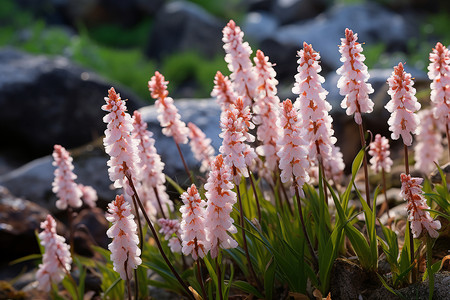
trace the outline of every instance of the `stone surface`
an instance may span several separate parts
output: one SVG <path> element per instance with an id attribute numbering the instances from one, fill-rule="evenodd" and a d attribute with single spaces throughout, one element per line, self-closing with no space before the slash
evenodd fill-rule
<path id="1" fill-rule="evenodd" d="M 5 187 L 0 186 L 0 254 L 1 252 L 0 262 L 6 262 L 35 253 L 39 253 L 39 249 L 35 234 L 36 230 L 41 231 L 40 227 L 40 223 L 46 219 L 49 211 L 30 201 L 11 195 Z M 64 226 L 59 222 L 57 222 L 57 230 L 60 235 L 64 234 L 65 230 Z"/>
<path id="2" fill-rule="evenodd" d="M 8 142 L 6 148 L 21 154 L 29 160 L 52 153 L 54 144 L 60 144 L 67 148 L 71 148 L 85 144 L 102 135 L 106 127 L 102 120 L 105 113 L 100 107 L 105 103 L 104 99 L 111 85 L 94 73 L 78 66 L 63 57 L 56 57 L 52 58 L 41 55 L 36 56 L 27 54 L 11 48 L 2 48 L 0 52 L 0 126 L 3 140 Z M 125 99 L 129 99 L 126 104 L 131 111 L 144 105 L 136 96 L 122 88 L 115 88 Z"/>
<path id="3" fill-rule="evenodd" d="M 245 34 L 243 38 L 247 41 L 252 42 L 259 44 L 263 40 L 275 34 L 278 27 L 279 27 L 279 23 L 278 19 L 271 14 L 266 12 L 260 11 L 254 11 L 256 12 L 251 12 L 246 15 L 241 28 Z"/>
<path id="4" fill-rule="evenodd" d="M 226 23 L 214 17 L 208 13 L 202 8 L 193 3 L 181 1 L 175 1 L 171 2 L 167 2 L 165 6 L 159 11 L 155 18 L 146 53 L 151 58 L 161 59 L 170 54 L 176 52 L 195 51 L 209 58 L 211 58 L 218 54 L 222 54 L 222 30 Z"/>
<path id="5" fill-rule="evenodd" d="M 106 232 L 109 227 L 109 223 L 105 217 L 105 212 L 96 206 L 95 208 L 87 208 L 82 210 L 73 221 L 73 225 L 75 233 L 74 236 L 74 249 L 78 254 L 91 257 L 95 254 L 91 247 L 93 245 L 107 248 L 107 247 L 111 240 L 107 237 Z"/>
<path id="6" fill-rule="evenodd" d="M 293 76 L 295 72 L 295 51 L 300 50 L 304 41 L 312 45 L 315 50 L 320 52 L 322 65 L 325 70 L 335 70 L 341 65 L 338 47 L 340 40 L 344 35 L 345 28 L 349 28 L 358 34 L 360 42 L 364 42 L 368 44 L 385 43 L 388 51 L 405 50 L 408 40 L 418 32 L 413 21 L 401 15 L 388 10 L 373 2 L 348 5 L 335 5 L 323 13 L 310 20 L 286 25 L 279 28 L 276 34 L 261 43 L 262 50 L 277 64 L 276 71 L 283 76 Z"/>
<path id="7" fill-rule="evenodd" d="M 308 0 L 275 0 L 271 10 L 275 17 L 279 20 L 281 24 L 286 24 L 295 22 L 314 17 L 319 13 L 320 13 L 320 9 L 319 5 L 320 1 Z"/>

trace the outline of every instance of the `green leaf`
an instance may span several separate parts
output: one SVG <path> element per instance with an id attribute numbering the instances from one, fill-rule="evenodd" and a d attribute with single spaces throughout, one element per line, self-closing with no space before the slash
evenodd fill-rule
<path id="1" fill-rule="evenodd" d="M 42 254 L 31 254 L 17 259 L 10 262 L 9 265 L 12 265 L 20 263 L 31 260 L 35 260 L 40 259 L 42 258 Z"/>
<path id="2" fill-rule="evenodd" d="M 398 297 L 399 297 L 406 300 L 406 298 L 400 293 L 392 289 L 386 282 L 382 276 L 377 273 L 377 275 L 383 285 L 388 291 L 392 293 Z"/>
<path id="3" fill-rule="evenodd" d="M 266 298 L 268 300 L 272 299 L 273 295 L 273 291 L 275 275 L 276 265 L 274 262 L 274 260 L 272 256 L 266 267 L 264 275 L 264 287 Z"/>
<path id="4" fill-rule="evenodd" d="M 121 279 L 119 276 L 106 290 L 103 295 L 103 298 L 107 298 L 106 297 L 112 290 L 121 280 Z"/>
<path id="5" fill-rule="evenodd" d="M 177 191 L 180 195 L 184 193 L 186 191 L 172 179 L 166 175 L 165 177 L 167 182 L 169 182 Z"/>
<path id="6" fill-rule="evenodd" d="M 233 287 L 238 289 L 251 295 L 253 295 L 257 297 L 258 298 L 264 298 L 264 296 L 254 287 L 247 282 L 246 281 L 242 281 L 238 280 L 240 281 L 233 281 L 232 284 Z"/>

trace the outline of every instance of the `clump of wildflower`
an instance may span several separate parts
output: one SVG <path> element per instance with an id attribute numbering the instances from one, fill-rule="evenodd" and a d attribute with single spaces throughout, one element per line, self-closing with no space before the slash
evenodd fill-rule
<path id="1" fill-rule="evenodd" d="M 438 220 L 434 220 L 426 209 L 431 209 L 426 203 L 426 199 L 424 198 L 421 184 L 424 180 L 421 178 L 414 178 L 403 173 L 401 175 L 401 196 L 407 201 L 408 219 L 410 222 L 411 229 L 414 238 L 419 238 L 423 231 L 424 228 L 431 238 L 437 238 L 439 235 L 437 231 L 442 227 Z"/>
<path id="2" fill-rule="evenodd" d="M 152 98 L 157 99 L 155 102 L 155 106 L 158 112 L 158 119 L 161 125 L 163 134 L 169 137 L 172 136 L 177 144 L 186 144 L 188 141 L 188 136 L 189 130 L 184 122 L 182 121 L 177 109 L 172 98 L 168 97 L 167 84 L 168 84 L 163 75 L 156 71 L 155 74 L 148 83 L 148 85 Z"/>
<path id="3" fill-rule="evenodd" d="M 133 115 L 133 125 L 132 136 L 138 143 L 138 155 L 140 160 L 137 165 L 140 171 L 139 175 L 140 181 L 139 189 L 142 194 L 140 198 L 145 200 L 144 204 L 148 213 L 152 216 L 156 216 L 159 206 L 155 192 L 156 188 L 164 213 L 168 213 L 167 205 L 171 211 L 173 208 L 173 204 L 166 192 L 165 182 L 166 180 L 163 171 L 164 165 L 155 147 L 155 140 L 152 138 L 153 134 L 147 130 L 147 123 L 142 120 L 141 114 L 136 110 Z"/>
<path id="4" fill-rule="evenodd" d="M 369 154 L 373 157 L 370 159 L 371 167 L 376 174 L 383 170 L 388 173 L 390 172 L 393 162 L 390 157 L 389 158 L 390 153 L 389 149 L 390 147 L 388 139 L 381 135 L 377 134 L 374 141 L 370 143 L 370 147 Z"/>
<path id="5" fill-rule="evenodd" d="M 243 108 L 242 99 L 238 98 L 235 105 L 231 105 L 229 109 L 224 112 L 221 116 L 221 124 L 222 132 L 219 136 L 224 140 L 219 150 L 223 155 L 226 164 L 232 168 L 235 183 L 239 183 L 241 174 L 245 177 L 249 176 L 247 168 L 257 156 L 253 149 L 247 144 L 243 142 L 248 141 L 253 142 L 254 138 L 248 131 L 249 127 L 245 124 L 252 124 L 250 121 L 251 118 L 249 113 L 248 108 Z M 237 107 L 241 107 L 240 111 Z"/>
<path id="6" fill-rule="evenodd" d="M 448 125 L 450 121 L 450 87 L 449 89 L 450 81 L 450 51 L 439 42 L 438 42 L 429 56 L 430 63 L 428 67 L 428 77 L 433 81 L 431 84 L 431 96 L 430 98 L 434 107 L 433 111 L 436 119 L 442 120 L 443 123 Z"/>
<path id="7" fill-rule="evenodd" d="M 420 122 L 417 133 L 417 143 L 414 148 L 415 152 L 415 169 L 428 173 L 435 169 L 434 162 L 438 162 L 442 155 L 444 150 L 442 144 L 442 137 L 439 129 L 438 122 L 439 121 L 434 118 L 433 111 L 429 109 L 418 111 L 418 115 Z"/>
<path id="8" fill-rule="evenodd" d="M 110 179 L 114 182 L 114 187 L 119 188 L 125 187 L 126 194 L 133 195 L 133 192 L 129 186 L 125 175 L 129 174 L 134 181 L 138 178 L 136 172 L 139 159 L 137 155 L 137 141 L 131 137 L 131 132 L 133 128 L 131 116 L 126 112 L 127 110 L 125 103 L 115 91 L 112 87 L 108 92 L 108 97 L 105 97 L 106 105 L 102 105 L 102 110 L 109 112 L 102 120 L 108 125 L 105 133 L 104 144 L 106 153 L 111 156 L 107 163 L 109 167 L 108 171 Z"/>
<path id="9" fill-rule="evenodd" d="M 108 221 L 112 223 L 112 225 L 107 232 L 107 236 L 114 240 L 109 244 L 108 248 L 111 252 L 111 259 L 113 263 L 115 272 L 118 272 L 123 280 L 132 279 L 132 270 L 137 268 L 142 263 L 140 256 L 141 252 L 138 246 L 139 240 L 136 232 L 137 228 L 129 203 L 125 201 L 123 195 L 117 195 L 114 201 L 111 202 L 108 206 L 108 213 L 106 217 Z"/>
<path id="10" fill-rule="evenodd" d="M 160 226 L 161 227 L 159 232 L 164 235 L 164 240 L 168 240 L 170 248 L 173 253 L 181 253 L 181 249 L 182 249 L 180 236 L 181 236 L 180 228 L 180 224 L 178 220 L 174 219 L 167 219 L 159 218 L 158 222 Z"/>
<path id="11" fill-rule="evenodd" d="M 190 130 L 189 136 L 191 149 L 196 159 L 201 162 L 200 172 L 204 172 L 208 170 L 214 158 L 215 151 L 211 144 L 211 139 L 206 137 L 204 133 L 199 127 L 194 124 L 190 122 L 188 126 Z"/>
<path id="12" fill-rule="evenodd" d="M 253 70 L 253 65 L 250 58 L 252 51 L 248 43 L 249 42 L 243 42 L 243 38 L 244 34 L 238 25 L 237 27 L 233 20 L 230 20 L 223 30 L 223 36 L 224 48 L 226 53 L 225 60 L 228 64 L 228 68 L 231 73 L 230 77 L 232 82 L 233 89 L 238 96 L 243 97 L 244 105 L 251 107 L 254 99 L 257 86 L 255 74 Z"/>
<path id="13" fill-rule="evenodd" d="M 389 85 L 389 89 L 388 93 L 391 97 L 391 100 L 387 103 L 385 107 L 391 114 L 391 116 L 388 121 L 389 129 L 392 133 L 391 138 L 396 141 L 402 135 L 403 142 L 406 146 L 410 146 L 412 143 L 412 134 L 416 133 L 419 122 L 418 116 L 413 113 L 419 110 L 421 106 L 415 95 L 416 90 L 413 87 L 414 82 L 411 78 L 411 74 L 405 72 L 402 63 L 399 63 L 398 66 L 394 67 L 394 71 L 387 81 Z"/>
<path id="14" fill-rule="evenodd" d="M 228 109 L 231 104 L 234 104 L 237 97 L 232 87 L 232 83 L 228 77 L 223 75 L 220 71 L 217 71 L 214 80 L 214 87 L 212 93 L 211 91 L 211 96 L 216 98 L 218 103 L 220 106 L 222 111 Z"/>
<path id="15" fill-rule="evenodd" d="M 294 180 L 297 187 L 301 190 L 305 182 L 309 181 L 309 175 L 306 173 L 309 166 L 309 162 L 307 158 L 308 153 L 307 146 L 308 143 L 303 139 L 304 131 L 301 126 L 297 111 L 294 108 L 290 99 L 286 99 L 282 104 L 282 113 L 278 125 L 283 131 L 280 139 L 278 142 L 281 146 L 281 148 L 277 154 L 280 158 L 279 165 L 281 172 L 281 181 L 284 183 Z"/>
<path id="16" fill-rule="evenodd" d="M 93 187 L 84 185 L 82 184 L 78 184 L 78 188 L 81 190 L 82 194 L 82 199 L 85 204 L 91 208 L 96 207 L 96 201 L 98 200 L 98 196 L 96 191 Z"/>
<path id="17" fill-rule="evenodd" d="M 207 182 L 204 187 L 206 191 L 205 195 L 207 199 L 207 206 L 205 220 L 205 225 L 207 229 L 207 239 L 210 244 L 211 257 L 213 258 L 217 257 L 220 248 L 226 249 L 235 248 L 239 245 L 228 233 L 236 233 L 237 229 L 233 224 L 233 220 L 230 216 L 235 202 L 236 204 L 236 193 L 232 191 L 233 186 L 231 171 L 228 166 L 224 164 L 223 156 L 220 153 L 214 160 L 211 166 L 211 170 L 209 174 Z"/>
<path id="18" fill-rule="evenodd" d="M 269 58 L 265 56 L 261 50 L 257 50 L 256 57 L 254 58 L 255 64 L 255 72 L 257 76 L 259 93 L 255 100 L 253 110 L 254 114 L 253 118 L 254 124 L 259 125 L 257 128 L 257 139 L 262 142 L 262 145 L 258 146 L 256 150 L 257 154 L 265 157 L 264 165 L 267 170 L 274 170 L 277 168 L 279 157 L 278 159 L 277 152 L 279 151 L 280 147 L 277 142 L 281 134 L 281 129 L 276 125 L 280 115 L 279 111 L 280 101 L 277 95 L 277 87 L 278 82 L 275 78 L 276 74 L 272 64 L 269 62 Z"/>
<path id="19" fill-rule="evenodd" d="M 345 96 L 341 104 L 342 108 L 346 109 L 347 116 L 354 114 L 355 121 L 358 125 L 362 125 L 362 120 L 361 113 L 369 113 L 373 111 L 374 103 L 370 100 L 369 95 L 374 92 L 371 84 L 367 82 L 370 76 L 368 72 L 367 67 L 364 63 L 365 57 L 362 53 L 362 48 L 361 44 L 357 42 L 357 34 L 346 27 L 345 34 L 345 38 L 341 38 L 341 43 L 339 51 L 342 55 L 340 60 L 344 64 L 335 72 L 341 76 L 338 82 L 338 87 L 342 96 Z"/>
<path id="20" fill-rule="evenodd" d="M 48 214 L 46 220 L 41 223 L 41 228 L 45 230 L 38 234 L 41 241 L 41 245 L 44 246 L 45 250 L 42 261 L 36 274 L 36 277 L 39 283 L 39 289 L 49 293 L 52 284 L 56 284 L 62 281 L 66 274 L 70 273 L 72 260 L 70 253 L 70 246 L 66 244 L 64 238 L 56 233 L 56 221 Z"/>
<path id="21" fill-rule="evenodd" d="M 72 163 L 73 159 L 65 148 L 59 145 L 54 145 L 54 150 L 52 155 L 54 160 L 52 164 L 58 168 L 54 172 L 55 177 L 52 186 L 52 190 L 58 197 L 56 204 L 56 208 L 63 210 L 69 207 L 76 208 L 81 207 L 82 203 L 81 197 L 84 195 L 74 180 L 78 177 L 72 172 L 74 168 Z"/>
<path id="22" fill-rule="evenodd" d="M 182 221 L 180 225 L 182 245 L 182 253 L 185 255 L 191 255 L 195 261 L 198 257 L 203 258 L 209 250 L 206 238 L 204 213 L 205 215 L 205 201 L 201 199 L 196 187 L 193 183 L 181 196 L 183 204 L 180 208 L 180 212 L 182 213 Z"/>
<path id="23" fill-rule="evenodd" d="M 332 160 L 333 152 L 340 151 L 337 147 L 334 151 L 332 145 L 336 144 L 336 139 L 333 135 L 334 131 L 332 128 L 332 118 L 328 113 L 332 107 L 326 100 L 327 91 L 321 86 L 325 79 L 318 73 L 322 70 L 319 64 L 320 55 L 310 45 L 304 42 L 303 49 L 298 52 L 298 72 L 295 76 L 296 81 L 292 90 L 293 93 L 299 95 L 294 105 L 297 109 L 302 118 L 301 128 L 306 128 L 305 140 L 310 144 L 308 146 L 309 160 L 313 162 L 322 161 L 325 170 L 333 170 L 335 169 L 328 165 Z M 333 164 L 339 168 L 343 167 L 343 163 Z"/>

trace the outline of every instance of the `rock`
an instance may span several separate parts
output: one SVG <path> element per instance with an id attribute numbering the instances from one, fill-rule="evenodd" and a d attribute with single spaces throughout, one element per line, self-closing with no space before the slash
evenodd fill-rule
<path id="1" fill-rule="evenodd" d="M 273 4 L 271 12 L 273 13 L 275 17 L 279 20 L 281 24 L 286 24 L 299 21 L 306 19 L 311 18 L 317 15 L 320 11 L 316 1 L 312 0 L 275 0 Z"/>
<path id="2" fill-rule="evenodd" d="M 431 173 L 430 178 L 432 183 L 437 184 L 435 183 L 440 184 L 442 183 L 442 179 L 439 171 L 436 167 L 435 170 Z M 447 164 L 440 166 L 440 167 L 443 172 L 445 179 L 446 177 L 447 184 L 449 184 L 450 182 L 450 175 L 449 177 L 450 169 L 450 163 L 447 163 Z"/>
<path id="3" fill-rule="evenodd" d="M 74 64 L 66 58 L 29 55 L 12 48 L 2 48 L 0 54 L 0 127 L 7 129 L 2 132 L 4 140 L 9 142 L 4 147 L 25 157 L 29 160 L 52 153 L 54 144 L 60 144 L 67 148 L 71 148 L 83 145 L 102 135 L 106 127 L 102 120 L 105 113 L 100 107 L 105 103 L 104 99 L 111 85 L 92 72 L 82 68 Z M 116 89 L 124 99 L 128 98 L 127 105 L 130 111 L 144 105 L 135 95 L 119 87 Z"/>
<path id="4" fill-rule="evenodd" d="M 259 43 L 263 40 L 275 34 L 279 24 L 278 20 L 271 14 L 266 12 L 256 11 L 258 12 L 251 12 L 246 15 L 242 25 L 242 29 L 245 34 L 245 40 L 252 42 Z"/>
<path id="5" fill-rule="evenodd" d="M 191 122 L 195 124 L 204 132 L 207 137 L 212 139 L 212 145 L 216 150 L 216 154 L 218 154 L 218 150 L 222 142 L 221 138 L 219 138 L 220 131 L 220 108 L 214 99 L 201 99 L 195 100 L 191 99 L 179 99 L 174 102 L 179 111 L 182 120 L 186 123 Z M 153 132 L 155 141 L 155 146 L 162 159 L 165 164 L 164 172 L 173 179 L 178 179 L 178 183 L 183 183 L 183 179 L 187 179 L 183 165 L 180 160 L 180 156 L 172 138 L 167 137 L 162 134 L 161 128 L 157 119 L 157 112 L 154 106 L 147 106 L 140 109 L 142 115 L 142 119 L 148 123 L 148 128 Z M 181 150 L 189 168 L 194 170 L 198 170 L 200 164 L 193 156 L 189 145 L 180 145 Z"/>
<path id="6" fill-rule="evenodd" d="M 40 223 L 46 219 L 49 211 L 30 201 L 11 195 L 5 187 L 0 186 L 0 242 L 0 253 L 2 253 L 0 261 L 6 262 L 35 253 L 39 253 L 39 248 L 35 233 L 36 230 L 41 231 L 40 227 Z M 63 234 L 65 230 L 64 226 L 59 222 L 57 222 L 57 230 L 59 234 Z"/>
<path id="7" fill-rule="evenodd" d="M 278 74 L 285 76 L 295 76 L 295 54 L 294 50 L 300 50 L 304 41 L 311 44 L 315 50 L 320 52 L 322 65 L 325 70 L 335 70 L 341 65 L 338 47 L 340 40 L 344 35 L 345 28 L 349 28 L 358 33 L 359 41 L 369 44 L 376 44 L 381 42 L 387 45 L 387 51 L 405 50 L 409 40 L 417 34 L 416 25 L 409 19 L 401 15 L 388 10 L 373 2 L 345 5 L 335 5 L 325 12 L 310 20 L 282 26 L 277 30 L 277 34 L 261 42 L 261 49 L 278 65 L 274 68 Z"/>
<path id="8" fill-rule="evenodd" d="M 195 51 L 204 56 L 212 58 L 218 54 L 223 54 L 222 45 L 222 29 L 226 24 L 208 13 L 201 7 L 193 3 L 181 1 L 176 1 L 172 2 L 167 2 L 165 6 L 159 11 L 155 18 L 152 31 L 146 52 L 149 57 L 161 60 L 167 55 L 176 52 L 180 52 Z"/>
<path id="9" fill-rule="evenodd" d="M 274 0 L 247 0 L 245 1 L 249 12 L 258 11 L 270 11 Z"/>
<path id="10" fill-rule="evenodd" d="M 78 254 L 91 257 L 94 253 L 90 246 L 94 245 L 106 248 L 110 241 L 106 234 L 109 227 L 109 223 L 105 217 L 105 212 L 96 206 L 95 208 L 90 208 L 84 209 L 79 213 L 73 221 L 73 225 L 75 233 L 74 238 L 74 242 L 75 250 Z"/>

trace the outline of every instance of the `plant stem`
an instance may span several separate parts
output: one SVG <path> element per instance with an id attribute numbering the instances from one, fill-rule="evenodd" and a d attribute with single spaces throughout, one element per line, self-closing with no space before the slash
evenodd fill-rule
<path id="1" fill-rule="evenodd" d="M 220 300 L 223 300 L 222 285 L 222 278 L 220 264 L 218 257 L 216 257 L 217 272 L 218 278 L 218 291 Z"/>
<path id="2" fill-rule="evenodd" d="M 322 179 L 324 194 L 325 202 L 327 209 L 328 207 L 328 194 L 327 190 L 326 179 L 325 170 L 323 165 L 323 161 L 321 158 L 319 161 L 319 168 L 321 168 Z"/>
<path id="3" fill-rule="evenodd" d="M 257 208 L 258 220 L 261 225 L 261 210 L 259 200 L 259 196 L 258 198 L 257 192 L 253 179 L 252 174 L 248 166 L 247 165 L 248 174 L 249 172 L 249 177 L 254 194 L 256 202 Z"/>
<path id="4" fill-rule="evenodd" d="M 366 147 L 366 142 L 364 136 L 364 132 L 362 123 L 360 124 L 359 125 L 359 130 L 361 142 L 361 145 L 364 150 L 364 154 L 363 163 L 365 179 L 366 198 L 366 202 L 369 207 L 370 208 L 371 208 L 370 201 L 370 190 L 368 173 L 367 158 L 367 154 L 365 149 Z"/>
<path id="5" fill-rule="evenodd" d="M 449 157 L 450 159 L 450 139 L 449 126 L 447 121 L 446 124 L 446 129 L 447 141 L 448 145 Z"/>
<path id="6" fill-rule="evenodd" d="M 126 175 L 129 181 L 130 186 L 133 190 L 135 194 L 137 202 L 150 229 L 154 238 L 161 255 L 173 274 L 186 292 L 186 294 L 190 299 L 195 300 L 192 294 L 187 286 L 173 266 L 165 254 L 158 236 L 156 231 L 150 219 L 147 214 L 143 205 L 137 193 L 136 189 L 132 180 L 131 176 Z"/>
<path id="7" fill-rule="evenodd" d="M 189 170 L 183 155 L 180 147 L 178 143 L 176 141 L 175 143 L 176 145 L 180 156 L 184 167 L 187 174 L 191 182 L 191 184 L 194 184 L 194 179 L 190 171 Z"/>
<path id="8" fill-rule="evenodd" d="M 389 220 L 390 217 L 389 208 L 387 193 L 386 179 L 385 172 L 384 168 L 382 168 L 382 176 L 383 192 L 385 199 L 385 201 L 381 209 L 380 208 L 380 212 L 383 212 L 385 209 Z"/>
<path id="9" fill-rule="evenodd" d="M 312 246 L 312 244 L 308 234 L 306 228 L 304 221 L 301 204 L 300 198 L 300 194 L 298 185 L 295 183 L 295 191 L 298 209 L 299 215 L 301 221 L 302 229 L 310 251 L 313 261 L 314 268 L 317 272 L 318 266 L 318 259 L 316 255 Z M 294 177 L 294 182 L 296 182 L 295 179 Z"/>
<path id="10" fill-rule="evenodd" d="M 69 233 L 69 240 L 71 256 L 73 257 L 74 255 L 74 239 L 73 220 L 73 210 L 69 205 L 67 208 L 68 219 Z"/>
<path id="11" fill-rule="evenodd" d="M 126 276 L 126 280 L 128 293 L 127 292 L 128 296 L 128 300 L 132 300 L 131 289 L 130 278 L 129 280 L 127 268 L 128 258 L 128 252 L 127 254 L 127 258 L 124 263 L 124 267 Z"/>
<path id="12" fill-rule="evenodd" d="M 434 274 L 432 271 L 432 247 L 433 243 L 432 239 L 428 233 L 426 233 L 427 237 L 426 245 L 427 265 L 427 269 L 429 280 L 429 300 L 432 300 L 433 295 L 434 291 Z"/>
<path id="13" fill-rule="evenodd" d="M 203 282 L 202 274 L 200 266 L 200 260 L 198 256 L 198 245 L 197 238 L 194 238 L 194 248 L 197 255 L 197 259 L 195 262 L 197 266 L 197 279 L 200 285 L 203 299 L 206 299 L 206 293 Z"/>
<path id="14" fill-rule="evenodd" d="M 159 207 L 163 218 L 166 219 L 166 216 L 163 209 L 161 201 L 159 195 L 159 193 L 156 187 L 153 187 L 154 192 L 157 200 L 158 204 Z"/>
<path id="15" fill-rule="evenodd" d="M 246 237 L 245 228 L 244 218 L 244 214 L 240 192 L 239 184 L 234 184 L 236 185 L 237 197 L 239 206 L 240 214 L 240 224 L 242 232 L 243 240 L 243 246 L 246 257 L 251 275 L 255 280 L 259 289 L 261 288 L 261 285 L 257 277 L 252 264 L 248 249 Z M 236 167 L 233 166 L 233 174 L 236 174 Z"/>
<path id="16" fill-rule="evenodd" d="M 411 226 L 408 226 L 409 233 L 410 239 L 410 255 L 411 259 L 410 262 L 411 264 L 415 263 L 415 258 L 414 241 L 412 233 Z M 409 175 L 410 170 L 409 169 L 408 147 L 404 144 L 404 151 L 405 165 L 405 169 L 406 175 Z M 413 284 L 416 280 L 416 267 L 413 267 L 412 271 L 411 272 L 411 278 Z"/>

